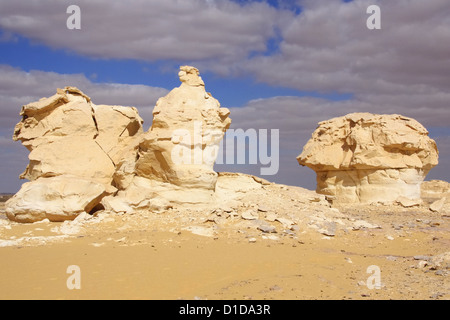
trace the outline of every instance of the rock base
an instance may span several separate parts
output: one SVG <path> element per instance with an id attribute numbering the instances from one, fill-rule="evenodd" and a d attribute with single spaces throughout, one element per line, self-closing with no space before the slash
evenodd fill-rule
<path id="1" fill-rule="evenodd" d="M 385 169 L 383 170 L 355 170 L 329 171 L 317 172 L 317 193 L 326 195 L 336 203 L 374 203 L 378 202 L 387 203 L 393 203 L 400 197 L 405 197 L 411 199 L 419 199 L 421 195 L 421 184 L 427 173 L 420 169 Z"/>

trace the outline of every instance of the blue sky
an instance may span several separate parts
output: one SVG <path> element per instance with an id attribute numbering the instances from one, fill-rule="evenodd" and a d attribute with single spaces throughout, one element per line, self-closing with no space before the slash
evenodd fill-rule
<path id="1" fill-rule="evenodd" d="M 80 0 L 76 2 L 81 7 L 81 30 L 68 30 L 66 9 L 73 1 L 36 1 L 0 1 L 0 147 L 2 151 L 0 158 L 0 192 L 16 192 L 22 182 L 17 178 L 27 164 L 27 152 L 18 142 L 10 142 L 14 125 L 20 120 L 18 115 L 21 105 L 55 93 L 57 86 L 77 85 L 98 104 L 106 103 L 136 106 L 147 123 L 156 99 L 178 85 L 177 69 L 181 65 L 194 65 L 199 69 L 207 89 L 223 106 L 231 108 L 231 117 L 235 128 L 278 128 L 283 139 L 280 143 L 280 172 L 267 180 L 315 189 L 314 173 L 296 163 L 295 156 L 299 154 L 319 121 L 357 111 L 377 113 L 397 113 L 412 117 L 422 123 L 437 142 L 441 153 L 440 164 L 430 172 L 428 178 L 450 180 L 450 114 L 449 109 L 450 91 L 450 3 L 446 0 L 401 0 L 397 1 L 381 0 L 342 1 L 338 0 L 258 1 L 204 0 L 181 1 L 173 0 L 94 1 Z M 365 10 L 370 4 L 379 4 L 382 14 L 382 30 L 368 30 L 365 23 L 368 16 Z M 238 170 L 258 174 L 259 166 L 246 166 Z M 226 165 L 219 170 L 236 170 Z M 120 90 L 111 90 L 121 84 Z"/>

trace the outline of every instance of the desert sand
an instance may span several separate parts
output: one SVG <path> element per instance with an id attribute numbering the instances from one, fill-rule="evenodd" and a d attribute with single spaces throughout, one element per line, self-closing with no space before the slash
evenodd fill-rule
<path id="1" fill-rule="evenodd" d="M 331 208 L 312 191 L 297 187 L 270 184 L 263 186 L 263 191 L 272 194 L 271 199 L 260 197 L 261 193 L 253 192 L 244 196 L 237 207 L 220 210 L 191 210 L 182 216 L 177 210 L 169 210 L 160 214 L 141 212 L 130 214 L 107 213 L 99 210 L 95 215 L 61 223 L 45 221 L 23 224 L 7 220 L 2 209 L 0 221 L 0 288 L 0 299 L 250 299 L 449 299 L 449 256 L 443 257 L 450 245 L 448 211 L 432 212 L 428 206 L 442 194 L 427 193 L 419 206 L 407 207 L 400 205 L 348 205 Z M 66 283 L 71 274 L 66 272 L 69 265 L 77 265 L 80 269 L 81 289 L 69 290 Z M 381 288 L 368 289 L 367 280 L 371 275 L 366 269 L 373 265 L 380 267 Z M 257 219 L 248 216 L 249 209 L 254 207 Z M 329 209 L 330 214 L 323 214 L 325 208 Z M 263 225 L 275 228 L 259 228 Z"/>

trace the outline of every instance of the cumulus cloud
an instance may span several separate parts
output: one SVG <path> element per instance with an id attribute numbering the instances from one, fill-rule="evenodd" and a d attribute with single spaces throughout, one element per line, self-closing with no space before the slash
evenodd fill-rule
<path id="1" fill-rule="evenodd" d="M 93 1 L 83 0 L 75 1 L 81 11 L 81 30 L 70 30 L 65 26 L 70 14 L 65 13 L 67 8 L 74 1 L 54 1 L 50 0 L 34 1 L 17 0 L 0 2 L 0 27 L 10 32 L 16 33 L 57 48 L 64 48 L 85 55 L 102 58 L 121 58 L 147 60 L 178 59 L 185 61 L 236 61 L 246 58 L 249 53 L 266 51 L 266 41 L 274 36 L 275 26 L 292 14 L 286 11 L 279 11 L 265 3 L 249 3 L 242 5 L 232 1 L 224 0 L 215 1 L 199 0 L 182 1 L 178 0 L 135 0 L 131 1 L 105 0 Z"/>
<path id="2" fill-rule="evenodd" d="M 351 93 L 377 103 L 407 104 L 412 108 L 420 108 L 423 103 L 431 104 L 438 113 L 447 107 L 450 83 L 450 5 L 448 0 L 397 0 L 365 0 L 346 2 L 339 0 L 299 0 L 295 3 L 303 10 L 297 15 L 280 0 L 278 10 L 265 2 L 249 1 L 238 3 L 228 0 L 201 0 L 183 1 L 175 0 L 93 1 L 81 0 L 76 3 L 81 8 L 82 30 L 70 30 L 66 29 L 67 7 L 73 2 L 44 0 L 37 2 L 19 1 L 0 2 L 0 27 L 10 39 L 16 33 L 53 47 L 62 48 L 91 57 L 133 59 L 152 61 L 169 60 L 194 64 L 204 72 L 209 70 L 222 75 L 252 75 L 259 81 L 273 85 L 293 88 L 303 91 Z M 370 30 L 366 28 L 367 7 L 374 3 L 381 7 L 382 30 Z M 270 39 L 277 39 L 277 50 L 267 51 Z"/>
<path id="3" fill-rule="evenodd" d="M 450 85 L 450 28 L 450 3 L 446 0 L 365 0 L 346 2 L 339 0 L 297 0 L 297 6 L 302 8 L 301 13 L 296 15 L 286 1 L 280 1 L 278 10 L 265 2 L 255 1 L 235 2 L 228 0 L 197 0 L 187 1 L 171 0 L 95 1 L 81 0 L 76 3 L 81 9 L 81 30 L 66 29 L 67 7 L 73 3 L 68 0 L 55 2 L 50 0 L 35 2 L 18 0 L 0 2 L 0 27 L 4 30 L 3 37 L 7 39 L 19 34 L 53 47 L 61 48 L 92 57 L 148 60 L 175 60 L 192 63 L 220 74 L 253 75 L 258 81 L 307 91 L 375 94 L 446 93 Z M 367 7 L 374 3 L 381 7 L 382 30 L 370 30 L 366 28 Z M 278 50 L 267 52 L 270 39 L 278 39 Z"/>
<path id="4" fill-rule="evenodd" d="M 407 114 L 418 113 L 422 116 L 434 121 L 433 125 L 448 125 L 450 118 L 448 108 L 450 81 L 450 22 L 450 3 L 445 0 L 432 0 L 424 2 L 419 0 L 380 1 L 366 0 L 347 2 L 318 0 L 320 1 L 298 1 L 303 7 L 302 13 L 292 19 L 288 25 L 281 29 L 281 41 L 278 53 L 271 55 L 262 55 L 254 57 L 242 64 L 242 70 L 253 75 L 261 82 L 307 91 L 351 93 L 359 100 L 376 107 L 374 110 L 389 113 L 400 108 L 408 111 Z M 365 11 L 370 4 L 379 4 L 381 11 L 381 30 L 369 30 L 366 26 L 366 20 L 369 16 Z"/>

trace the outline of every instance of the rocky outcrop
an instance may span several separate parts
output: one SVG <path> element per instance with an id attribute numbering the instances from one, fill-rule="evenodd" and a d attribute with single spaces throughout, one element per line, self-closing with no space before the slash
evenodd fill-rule
<path id="1" fill-rule="evenodd" d="M 368 113 L 356 113 L 321 122 L 297 159 L 300 165 L 307 166 L 315 171 L 317 175 L 317 192 L 328 196 L 335 201 L 344 203 L 359 202 L 392 202 L 401 197 L 412 199 L 420 199 L 420 186 L 426 175 L 438 162 L 438 152 L 435 141 L 428 137 L 428 131 L 419 123 L 413 119 L 399 115 L 376 115 Z"/>
<path id="2" fill-rule="evenodd" d="M 424 181 L 421 186 L 421 196 L 423 199 L 432 200 L 437 200 L 446 197 L 450 198 L 450 183 L 445 181 L 439 180 L 432 180 L 428 181 Z"/>
<path id="3" fill-rule="evenodd" d="M 182 66 L 179 73 L 181 85 L 159 100 L 154 109 L 152 127 L 145 134 L 142 129 L 143 122 L 135 108 L 117 106 L 95 105 L 87 95 L 73 87 L 58 89 L 55 95 L 24 106 L 21 111 L 22 121 L 16 125 L 13 140 L 20 140 L 30 152 L 30 162 L 21 178 L 29 180 L 16 195 L 6 203 L 8 217 L 12 220 L 22 222 L 32 222 L 47 218 L 52 221 L 71 220 L 81 213 L 104 209 L 115 212 L 132 212 L 136 210 L 158 211 L 182 204 L 208 205 L 215 201 L 215 191 L 218 175 L 213 169 L 221 140 L 231 122 L 228 109 L 220 107 L 220 103 L 207 92 L 197 69 L 193 67 Z"/>
<path id="4" fill-rule="evenodd" d="M 217 176 L 213 168 L 218 152 L 220 142 L 231 122 L 229 109 L 220 107 L 220 103 L 207 92 L 197 69 L 189 66 L 181 66 L 179 74 L 181 85 L 158 100 L 153 111 L 153 120 L 151 128 L 144 135 L 141 141 L 130 152 L 135 152 L 136 157 L 130 156 L 118 165 L 114 178 L 119 191 L 115 197 L 108 197 L 103 201 L 106 208 L 130 212 L 136 209 L 146 209 L 157 210 L 167 208 L 174 205 L 191 204 L 209 204 L 213 200 Z"/>
<path id="5" fill-rule="evenodd" d="M 6 211 L 10 220 L 27 223 L 43 220 L 47 218 L 51 221 L 59 221 L 72 220 L 77 217 L 80 213 L 87 212 L 91 212 L 95 207 L 108 192 L 105 185 L 96 182 L 92 180 L 68 175 L 62 175 L 49 178 L 40 178 L 31 182 L 24 183 L 18 193 L 7 202 L 7 207 Z"/>
<path id="6" fill-rule="evenodd" d="M 89 212 L 98 204 L 105 195 L 113 193 L 116 189 L 112 185 L 116 164 L 123 161 L 123 151 L 135 137 L 142 133 L 142 121 L 135 108 L 117 106 L 95 105 L 90 98 L 78 89 L 73 87 L 58 89 L 56 94 L 49 98 L 44 98 L 36 102 L 23 106 L 21 112 L 22 120 L 16 125 L 13 138 L 20 141 L 30 152 L 29 157 L 30 163 L 20 177 L 31 181 L 23 185 L 20 191 L 6 203 L 8 217 L 12 220 L 22 222 L 32 222 L 47 218 L 55 222 L 74 218 L 81 212 Z"/>
<path id="7" fill-rule="evenodd" d="M 430 181 L 424 181 L 421 186 L 421 195 L 422 199 L 428 203 L 431 211 L 440 213 L 446 216 L 448 216 L 450 212 L 450 183 L 440 180 L 432 180 Z"/>

